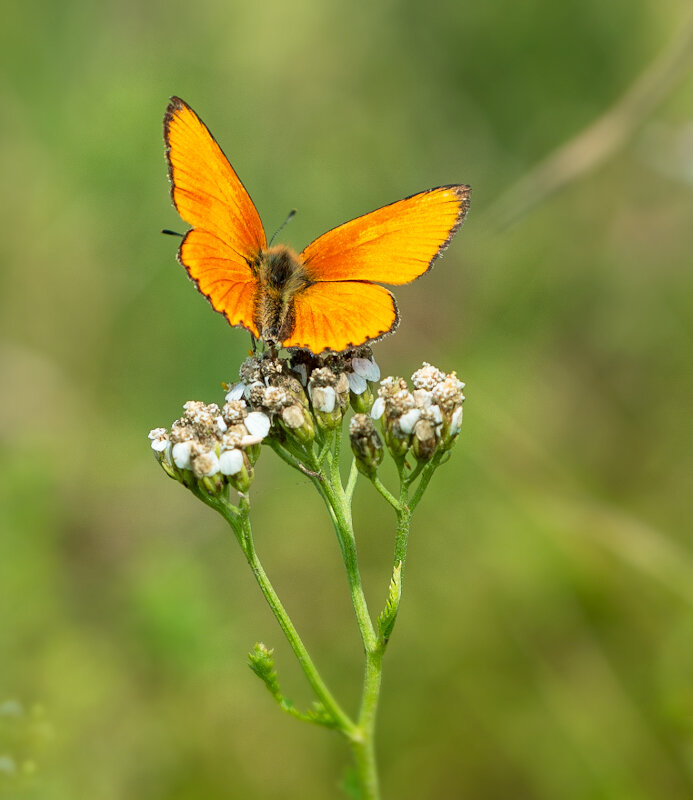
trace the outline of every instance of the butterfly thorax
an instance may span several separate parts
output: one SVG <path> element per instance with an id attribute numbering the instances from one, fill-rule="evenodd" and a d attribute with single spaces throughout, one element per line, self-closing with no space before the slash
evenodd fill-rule
<path id="1" fill-rule="evenodd" d="M 277 245 L 260 252 L 254 264 L 252 265 L 261 287 L 256 308 L 256 321 L 262 337 L 267 341 L 280 342 L 288 338 L 294 326 L 293 303 L 294 295 L 311 284 L 305 267 L 298 254 L 289 247 L 282 245 Z"/>

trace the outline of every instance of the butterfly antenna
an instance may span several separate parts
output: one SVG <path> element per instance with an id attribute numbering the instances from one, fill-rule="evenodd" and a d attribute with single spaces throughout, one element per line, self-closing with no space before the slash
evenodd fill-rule
<path id="1" fill-rule="evenodd" d="M 173 236 L 177 236 L 182 238 L 185 235 L 178 232 L 172 230 L 166 229 L 162 229 L 160 233 Z"/>
<path id="2" fill-rule="evenodd" d="M 290 211 L 285 220 L 282 224 L 275 232 L 271 238 L 268 246 L 271 246 L 275 238 L 284 228 L 288 223 L 297 213 L 297 209 L 294 208 Z"/>

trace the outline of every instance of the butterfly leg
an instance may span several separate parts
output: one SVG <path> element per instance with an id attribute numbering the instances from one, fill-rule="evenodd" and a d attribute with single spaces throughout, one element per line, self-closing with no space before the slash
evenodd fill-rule
<path id="1" fill-rule="evenodd" d="M 270 341 L 266 343 L 266 348 L 269 352 L 270 358 L 272 360 L 277 360 L 278 356 L 278 350 L 274 341 Z"/>

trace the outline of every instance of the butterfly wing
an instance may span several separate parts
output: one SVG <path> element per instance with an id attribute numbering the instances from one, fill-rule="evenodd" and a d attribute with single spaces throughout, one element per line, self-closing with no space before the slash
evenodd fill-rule
<path id="1" fill-rule="evenodd" d="M 375 340 L 396 328 L 399 318 L 394 298 L 389 291 L 371 282 L 394 284 L 408 283 L 425 273 L 449 243 L 465 217 L 469 204 L 470 188 L 463 185 L 452 185 L 425 191 L 384 207 L 332 229 L 311 243 L 300 255 L 311 285 L 293 296 L 292 333 L 282 344 L 286 347 L 301 347 L 319 353 L 325 350 L 339 351 Z"/>
<path id="2" fill-rule="evenodd" d="M 207 127 L 191 108 L 179 98 L 173 96 L 164 116 L 164 134 L 173 202 L 181 217 L 194 228 L 185 235 L 177 256 L 191 278 L 217 311 L 224 314 L 232 325 L 242 325 L 258 336 L 255 310 L 259 285 L 250 267 L 260 251 L 266 248 L 266 237 L 258 212 L 245 188 Z"/>
<path id="3" fill-rule="evenodd" d="M 240 261 L 235 250 L 211 232 L 200 228 L 195 228 L 185 235 L 178 252 L 178 259 L 185 268 L 199 290 L 209 301 L 215 310 L 225 315 L 230 325 L 246 327 L 257 338 L 261 337 L 256 320 L 256 312 L 259 284 L 245 261 Z"/>
<path id="4" fill-rule="evenodd" d="M 447 246 L 464 219 L 469 206 L 470 188 L 464 185 L 449 185 L 419 193 L 352 220 L 325 233 L 306 247 L 301 255 L 311 281 L 375 281 L 394 285 L 407 283 L 424 274 Z"/>
<path id="5" fill-rule="evenodd" d="M 394 298 L 388 290 L 381 286 L 365 282 L 345 281 L 316 283 L 294 295 L 292 310 L 292 334 L 280 344 L 284 347 L 294 347 L 307 349 L 316 354 L 327 350 L 340 351 L 377 339 L 396 328 L 399 318 Z"/>

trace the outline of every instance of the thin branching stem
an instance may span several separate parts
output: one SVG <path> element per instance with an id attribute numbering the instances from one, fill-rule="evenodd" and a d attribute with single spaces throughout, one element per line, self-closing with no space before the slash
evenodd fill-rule
<path id="1" fill-rule="evenodd" d="M 400 509 L 400 504 L 384 485 L 376 473 L 371 480 L 375 488 L 394 509 L 398 513 Z"/>
<path id="2" fill-rule="evenodd" d="M 347 503 L 351 504 L 358 476 L 358 470 L 355 458 L 352 458 L 350 469 L 345 492 Z"/>
<path id="3" fill-rule="evenodd" d="M 441 461 L 446 454 L 442 452 L 438 452 L 434 456 L 425 466 L 421 473 L 419 483 L 412 498 L 409 502 L 409 507 L 412 514 L 418 505 L 432 477 L 435 470 L 439 465 Z"/>
<path id="4" fill-rule="evenodd" d="M 348 715 L 343 710 L 326 685 L 314 664 L 294 625 L 274 589 L 256 553 L 249 516 L 249 505 L 245 496 L 242 500 L 240 516 L 231 513 L 228 504 L 219 504 L 218 509 L 227 520 L 238 537 L 247 560 L 264 596 L 287 639 L 306 677 L 326 711 L 332 716 L 337 726 L 349 739 L 358 734 L 356 727 Z"/>

